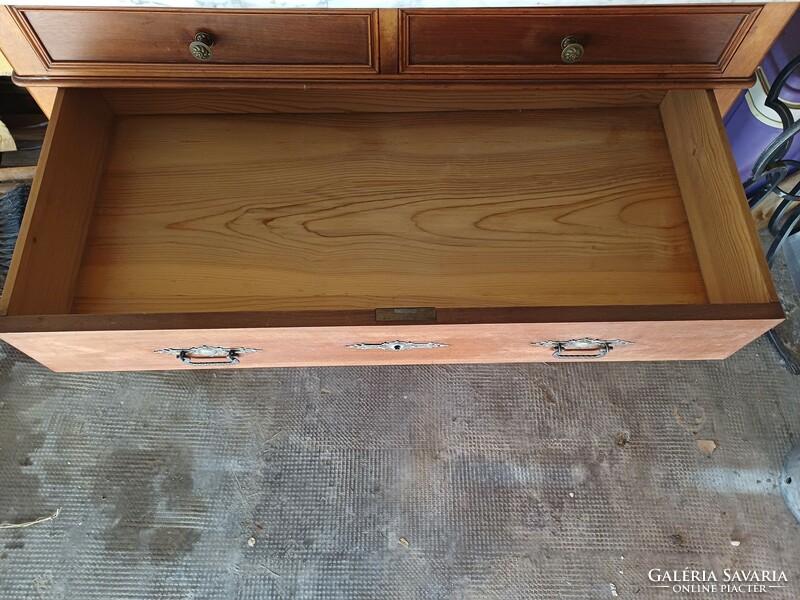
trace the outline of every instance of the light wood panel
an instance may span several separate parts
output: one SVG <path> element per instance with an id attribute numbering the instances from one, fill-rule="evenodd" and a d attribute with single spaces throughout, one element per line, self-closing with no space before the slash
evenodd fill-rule
<path id="1" fill-rule="evenodd" d="M 755 303 L 776 301 L 777 296 L 747 204 L 713 93 L 705 90 L 673 90 L 668 93 L 661 106 L 661 112 L 674 164 L 710 301 L 714 303 Z"/>
<path id="2" fill-rule="evenodd" d="M 195 330 L 65 331 L 41 333 L 0 333 L 0 337 L 53 370 L 63 371 L 172 370 L 178 369 L 310 366 L 530 362 L 568 362 L 552 357 L 552 349 L 533 346 L 532 342 L 588 337 L 609 340 L 622 339 L 633 343 L 615 346 L 605 357 L 590 362 L 649 360 L 719 359 L 726 357 L 779 322 L 773 318 L 717 320 L 632 321 L 614 322 L 605 321 L 545 323 L 484 323 L 468 325 L 420 325 L 265 328 L 217 329 L 209 327 L 203 317 L 197 317 Z M 260 349 L 258 353 L 242 355 L 240 364 L 232 367 L 184 365 L 173 355 L 154 352 L 166 348 L 189 348 L 204 344 L 226 347 L 246 347 Z M 396 340 L 423 343 L 434 342 L 445 346 L 401 351 L 363 350 L 346 346 L 360 343 L 377 344 Z M 596 319 L 602 318 L 602 309 L 591 315 Z"/>
<path id="3" fill-rule="evenodd" d="M 74 310 L 81 313 L 329 309 L 346 309 L 403 306 L 509 306 L 703 303 L 706 297 L 657 108 L 393 114 L 132 116 L 118 118 L 84 259 Z"/>
<path id="4" fill-rule="evenodd" d="M 417 90 L 387 89 L 365 90 L 200 90 L 194 93 L 179 90 L 123 89 L 104 90 L 104 95 L 115 114 L 148 114 L 281 113 L 414 112 L 481 110 L 518 110 L 564 108 L 593 108 L 659 106 L 666 92 L 655 90 L 539 90 L 531 91 L 434 89 Z"/>
<path id="5" fill-rule="evenodd" d="M 113 115 L 99 92 L 88 90 L 72 90 L 68 93 L 61 91 L 57 97 L 51 124 L 47 131 L 39 163 L 23 221 L 19 238 L 0 303 L 0 314 L 56 314 L 70 312 L 78 269 L 100 178 Z"/>
<path id="6" fill-rule="evenodd" d="M 37 167 L 33 166 L 24 166 L 22 167 L 0 167 L 0 182 L 19 181 L 25 181 L 34 179 Z"/>
<path id="7" fill-rule="evenodd" d="M 58 91 L 58 87 L 48 87 L 37 86 L 28 88 L 28 91 L 34 99 L 44 114 L 48 119 L 52 118 L 55 103 L 55 99 Z"/>

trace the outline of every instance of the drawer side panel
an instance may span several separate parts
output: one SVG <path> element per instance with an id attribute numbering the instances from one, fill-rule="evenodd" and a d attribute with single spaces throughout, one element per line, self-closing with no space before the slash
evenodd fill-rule
<path id="1" fill-rule="evenodd" d="M 0 314 L 56 314 L 70 312 L 77 279 L 113 123 L 113 114 L 98 90 L 60 90 L 57 95 L 52 119 L 47 131 L 38 169 L 33 184 L 17 244 L 0 304 Z"/>
<path id="2" fill-rule="evenodd" d="M 661 114 L 695 246 L 709 299 L 713 303 L 757 303 L 777 301 L 777 295 L 738 175 L 713 92 L 706 90 L 671 90 L 661 104 Z"/>

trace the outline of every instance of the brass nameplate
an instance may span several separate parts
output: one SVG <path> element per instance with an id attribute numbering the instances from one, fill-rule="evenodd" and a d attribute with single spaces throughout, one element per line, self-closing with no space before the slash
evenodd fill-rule
<path id="1" fill-rule="evenodd" d="M 381 322 L 416 321 L 435 322 L 437 319 L 435 307 L 418 307 L 414 308 L 380 308 L 376 309 L 376 321 Z"/>

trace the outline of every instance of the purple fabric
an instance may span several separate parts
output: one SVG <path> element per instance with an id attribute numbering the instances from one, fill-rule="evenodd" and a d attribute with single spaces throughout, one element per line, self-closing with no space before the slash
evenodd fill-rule
<path id="1" fill-rule="evenodd" d="M 755 161 L 767 145 L 782 131 L 778 128 L 771 127 L 756 119 L 748 105 L 743 91 L 725 117 L 724 122 L 731 145 L 741 181 L 748 180 Z M 800 10 L 790 21 L 761 64 L 768 81 L 772 83 L 782 68 L 800 54 Z M 788 102 L 800 104 L 800 72 L 796 72 L 789 78 L 779 97 Z M 800 160 L 800 139 L 795 139 L 786 156 L 787 159 Z"/>
<path id="2" fill-rule="evenodd" d="M 752 113 L 745 99 L 745 94 L 741 93 L 726 115 L 724 121 L 741 181 L 745 181 L 749 178 L 753 165 L 766 146 L 779 134 L 781 130 L 767 125 L 758 120 Z"/>

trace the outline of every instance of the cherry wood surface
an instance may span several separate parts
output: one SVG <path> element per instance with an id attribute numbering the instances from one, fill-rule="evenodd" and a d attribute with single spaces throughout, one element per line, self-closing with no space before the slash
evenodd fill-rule
<path id="1" fill-rule="evenodd" d="M 512 71 L 519 74 L 525 67 L 541 65 L 556 66 L 563 71 L 601 65 L 612 68 L 623 66 L 632 71 L 638 68 L 652 72 L 660 65 L 668 65 L 670 70 L 701 68 L 709 74 L 723 70 L 736 45 L 755 19 L 759 9 L 756 4 L 712 7 L 595 7 L 590 10 L 582 8 L 486 9 L 440 11 L 436 9 L 410 9 L 401 11 L 401 59 L 404 71 L 426 66 L 453 66 L 488 72 Z M 568 35 L 575 36 L 586 50 L 579 64 L 562 65 L 561 42 Z"/>
<path id="2" fill-rule="evenodd" d="M 373 67 L 374 28 L 377 16 L 375 11 L 210 11 L 53 9 L 44 7 L 24 10 L 23 15 L 33 29 L 52 63 L 77 62 L 120 63 L 180 63 L 203 66 L 246 64 L 331 66 L 342 67 Z M 189 45 L 199 30 L 213 35 L 212 58 L 208 65 L 197 61 L 189 51 Z"/>

